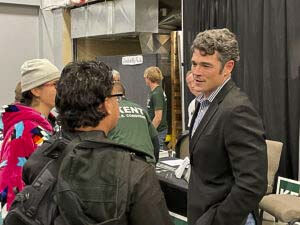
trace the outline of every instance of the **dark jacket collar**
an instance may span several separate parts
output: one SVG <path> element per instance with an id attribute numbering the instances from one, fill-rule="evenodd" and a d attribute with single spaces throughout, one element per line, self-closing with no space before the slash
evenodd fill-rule
<path id="1" fill-rule="evenodd" d="M 223 87 L 219 92 L 209 107 L 202 120 L 196 130 L 192 138 L 190 139 L 193 140 L 197 140 L 199 136 L 207 125 L 217 110 L 220 102 L 222 102 L 224 98 L 232 88 L 236 87 L 235 83 L 231 80 L 229 80 Z M 199 107 L 199 103 L 198 105 L 193 116 L 192 123 L 190 130 L 192 130 L 196 116 L 198 115 Z M 191 151 L 193 147 L 193 141 L 192 140 L 191 146 Z"/>
<path id="2" fill-rule="evenodd" d="M 223 101 L 224 98 L 227 94 L 233 87 L 237 87 L 234 81 L 233 82 L 231 78 L 223 87 L 220 91 L 215 98 L 213 102 L 214 103 L 218 104 Z"/>
<path id="3" fill-rule="evenodd" d="M 117 143 L 107 138 L 107 135 L 102 130 L 98 130 L 96 131 L 85 131 L 67 132 L 63 132 L 63 136 L 68 139 L 71 140 L 77 137 L 80 137 L 80 140 L 84 140 L 91 143 L 96 142 L 110 145 L 112 147 L 116 148 L 120 148 L 126 151 L 134 153 L 137 155 L 145 155 L 149 157 L 153 157 L 147 153 L 137 151 L 137 150 L 132 148 L 129 146 Z M 89 146 L 89 144 L 80 144 L 79 147 Z"/>

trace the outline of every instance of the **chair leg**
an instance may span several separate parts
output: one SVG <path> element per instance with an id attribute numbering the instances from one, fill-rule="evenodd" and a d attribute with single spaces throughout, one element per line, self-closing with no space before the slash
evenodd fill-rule
<path id="1" fill-rule="evenodd" d="M 259 216 L 260 221 L 262 224 L 263 218 L 264 210 L 260 209 Z"/>

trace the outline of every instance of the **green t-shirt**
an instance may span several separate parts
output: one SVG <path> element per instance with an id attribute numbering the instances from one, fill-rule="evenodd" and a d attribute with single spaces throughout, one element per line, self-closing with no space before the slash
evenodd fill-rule
<path id="1" fill-rule="evenodd" d="M 151 120 L 150 120 L 149 116 L 142 107 L 136 104 L 125 99 L 123 99 L 119 104 L 120 116 L 119 120 L 115 128 L 109 132 L 108 137 L 112 140 L 120 144 L 123 144 L 131 147 L 141 152 L 145 152 L 152 156 L 152 159 L 148 158 L 147 159 L 148 162 L 155 162 L 154 152 L 154 148 L 151 139 L 158 135 L 156 130 L 152 124 Z"/>
<path id="2" fill-rule="evenodd" d="M 162 119 L 161 122 L 157 128 L 158 133 L 159 132 L 167 129 L 168 128 L 167 123 L 167 98 L 165 93 L 161 87 L 162 86 L 158 86 L 152 91 L 151 91 L 147 100 L 147 107 L 148 113 L 150 117 L 151 121 L 152 121 L 155 115 L 155 110 L 161 110 L 163 111 L 162 115 Z"/>

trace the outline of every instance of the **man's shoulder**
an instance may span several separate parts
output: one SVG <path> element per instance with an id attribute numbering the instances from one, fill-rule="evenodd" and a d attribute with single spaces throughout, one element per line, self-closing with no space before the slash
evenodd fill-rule
<path id="1" fill-rule="evenodd" d="M 124 99 L 120 102 L 120 106 L 128 106 L 137 107 L 142 109 L 142 107 L 136 103 L 131 101 L 127 99 Z"/>
<path id="2" fill-rule="evenodd" d="M 71 140 L 75 138 L 76 136 L 80 136 L 80 137 L 82 141 L 78 146 L 78 148 L 85 149 L 96 149 L 101 151 L 95 151 L 95 154 L 100 154 L 103 152 L 109 152 L 109 154 L 120 155 L 125 154 L 129 154 L 138 156 L 143 158 L 148 155 L 144 154 L 146 153 L 141 153 L 134 149 L 129 146 L 122 144 L 116 142 L 110 139 L 105 135 L 103 131 L 93 131 L 89 132 L 82 132 L 78 134 L 71 133 L 67 139 Z"/>
<path id="3" fill-rule="evenodd" d="M 119 106 L 120 110 L 121 118 L 119 119 L 125 118 L 123 117 L 121 116 L 127 114 L 132 114 L 142 116 L 144 120 L 145 119 L 144 117 L 146 113 L 146 112 L 143 107 L 133 102 L 131 102 L 127 100 L 122 100 L 122 101 Z M 127 116 L 126 118 L 133 118 Z"/>
<path id="4" fill-rule="evenodd" d="M 238 112 L 242 110 L 246 112 L 253 111 L 257 112 L 257 111 L 253 104 L 247 95 L 248 94 L 246 94 L 238 88 L 236 87 L 237 88 L 233 88 L 224 96 L 223 100 L 219 103 L 219 109 L 223 111 L 224 112 L 232 113 L 234 112 Z"/>
<path id="5" fill-rule="evenodd" d="M 117 143 L 113 141 L 109 141 L 106 145 L 101 148 L 98 149 L 102 151 L 104 150 L 107 154 L 109 154 L 111 158 L 115 160 L 121 165 L 120 162 L 128 161 L 131 172 L 132 170 L 131 174 L 144 174 L 146 170 L 150 169 L 151 165 L 149 165 L 146 161 L 146 156 L 150 157 L 149 156 L 149 155 L 145 153 L 132 148 L 129 146 Z"/>
<path id="6" fill-rule="evenodd" d="M 247 94 L 240 90 L 239 88 L 235 87 L 236 88 L 232 88 L 225 97 L 224 99 L 227 104 L 229 104 L 229 103 L 234 106 L 244 105 L 248 105 L 252 103 L 251 102 Z"/>
<path id="7" fill-rule="evenodd" d="M 161 86 L 160 85 L 156 87 L 153 91 L 153 93 L 155 93 L 160 94 L 164 92 Z"/>
<path id="8" fill-rule="evenodd" d="M 135 157 L 131 158 L 130 164 L 131 176 L 134 178 L 132 179 L 138 180 L 147 173 L 155 173 L 154 166 L 147 162 L 143 159 L 137 156 L 133 156 Z"/>

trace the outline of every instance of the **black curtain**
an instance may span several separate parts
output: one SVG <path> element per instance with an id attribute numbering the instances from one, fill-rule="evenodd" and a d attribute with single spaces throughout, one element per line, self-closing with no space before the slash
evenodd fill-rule
<path id="1" fill-rule="evenodd" d="M 184 50 L 184 64 L 185 72 L 191 67 L 190 60 L 191 55 L 190 48 L 193 40 L 198 32 L 208 29 L 227 27 L 236 34 L 239 42 L 241 60 L 237 63 L 232 78 L 243 91 L 247 93 L 249 97 L 259 112 L 263 119 L 266 131 L 267 139 L 277 140 L 284 143 L 284 148 L 281 157 L 278 175 L 294 179 L 298 179 L 299 152 L 299 126 L 300 104 L 300 12 L 300 0 L 254 0 L 183 0 L 183 28 Z M 185 109 L 192 98 L 187 88 L 186 89 Z"/>

